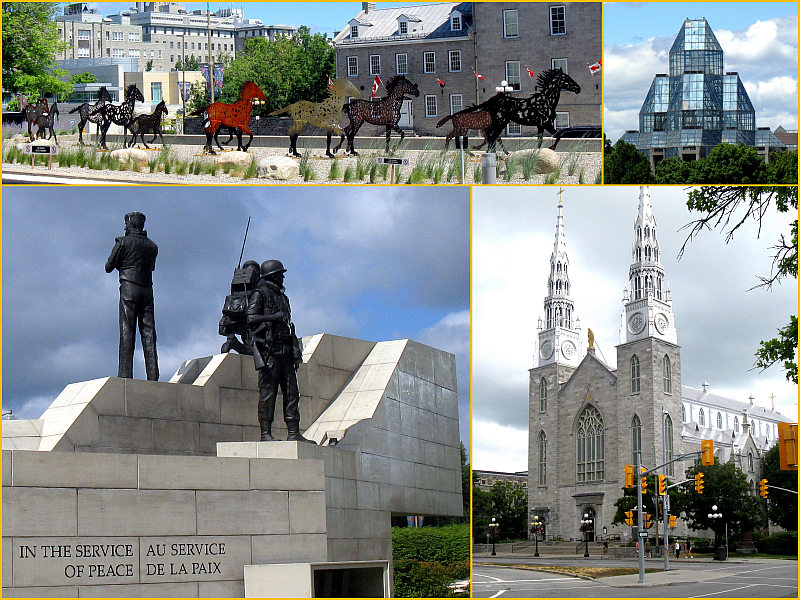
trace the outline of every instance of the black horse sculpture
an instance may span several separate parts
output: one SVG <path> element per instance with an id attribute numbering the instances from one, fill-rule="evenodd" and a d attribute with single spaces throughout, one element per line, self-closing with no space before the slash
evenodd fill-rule
<path id="1" fill-rule="evenodd" d="M 33 123 L 37 128 L 36 139 L 44 139 L 48 131 L 47 139 L 53 138 L 58 145 L 58 142 L 54 127 L 56 120 L 60 115 L 57 104 L 55 102 L 51 108 L 47 111 L 43 112 Z"/>
<path id="2" fill-rule="evenodd" d="M 460 111 L 455 115 L 483 110 L 488 110 L 491 116 L 492 122 L 486 129 L 486 139 L 489 151 L 494 152 L 497 139 L 510 122 L 538 127 L 538 142 L 537 147 L 541 147 L 544 131 L 555 134 L 556 109 L 562 90 L 578 93 L 582 90 L 577 83 L 560 69 L 550 69 L 540 73 L 537 79 L 537 90 L 532 96 L 525 98 L 516 98 L 508 94 L 499 93 L 482 103 Z"/>
<path id="3" fill-rule="evenodd" d="M 78 127 L 79 135 L 79 144 L 84 145 L 82 135 L 84 126 L 89 122 L 96 124 L 99 136 L 103 119 L 102 113 L 96 111 L 107 103 L 114 101 L 104 85 L 99 90 L 98 95 L 98 99 L 96 103 L 92 105 L 88 103 L 84 103 L 69 112 L 68 114 L 79 113 L 79 123 Z"/>
<path id="4" fill-rule="evenodd" d="M 144 98 L 141 91 L 140 92 L 134 83 L 126 87 L 124 103 L 118 105 L 107 103 L 93 110 L 89 115 L 102 114 L 102 130 L 99 148 L 107 150 L 106 141 L 106 136 L 109 128 L 112 123 L 123 126 L 123 146 L 127 146 L 127 133 L 130 127 L 134 117 L 134 109 L 136 101 L 144 102 Z"/>
<path id="5" fill-rule="evenodd" d="M 134 146 L 136 142 L 137 136 L 141 136 L 141 140 L 145 148 L 149 148 L 145 140 L 144 134 L 148 131 L 152 133 L 153 137 L 151 143 L 155 141 L 157 134 L 160 138 L 161 144 L 164 145 L 164 140 L 161 125 L 163 114 L 169 114 L 165 103 L 162 99 L 157 105 L 154 112 L 148 115 L 140 115 L 134 118 L 130 128 L 133 133 L 133 137 L 130 143 L 130 147 Z"/>

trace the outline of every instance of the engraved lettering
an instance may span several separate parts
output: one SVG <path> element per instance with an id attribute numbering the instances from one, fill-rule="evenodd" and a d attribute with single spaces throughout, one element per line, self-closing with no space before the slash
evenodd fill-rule
<path id="1" fill-rule="evenodd" d="M 19 549 L 20 551 L 20 558 L 36 558 L 36 546 L 20 545 Z"/>
<path id="2" fill-rule="evenodd" d="M 150 544 L 146 553 L 146 556 L 164 556 L 166 551 L 166 544 Z"/>
<path id="3" fill-rule="evenodd" d="M 164 575 L 164 569 L 165 565 L 162 563 L 151 564 L 153 563 L 146 563 L 146 575 L 151 576 L 160 575 Z"/>

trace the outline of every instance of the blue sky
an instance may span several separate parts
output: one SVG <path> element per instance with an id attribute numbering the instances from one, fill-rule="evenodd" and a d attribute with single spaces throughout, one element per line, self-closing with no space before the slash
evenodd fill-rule
<path id="1" fill-rule="evenodd" d="M 161 379 L 167 381 L 184 360 L 216 354 L 224 340 L 217 332 L 220 313 L 239 254 L 248 215 L 252 217 L 244 259 L 281 258 L 288 270 L 285 282 L 299 336 L 326 333 L 374 341 L 409 338 L 456 354 L 462 439 L 469 440 L 469 189 L 437 189 L 432 203 L 433 188 L 274 187 L 114 188 L 63 188 L 30 186 L 3 189 L 3 409 L 12 409 L 19 418 L 37 418 L 67 384 L 116 374 L 118 337 L 118 277 L 105 273 L 103 267 L 116 237 L 123 234 L 123 214 L 137 209 L 147 216 L 146 230 L 160 248 L 154 279 L 155 311 Z M 138 339 L 133 375 L 143 379 L 144 372 Z"/>
<path id="2" fill-rule="evenodd" d="M 604 5 L 604 125 L 607 137 L 614 143 L 626 129 L 638 129 L 638 112 L 655 74 L 668 72 L 668 52 L 685 18 L 706 18 L 724 50 L 724 70 L 738 72 L 756 111 L 756 126 L 769 126 L 773 130 L 780 124 L 786 129 L 797 129 L 797 39 L 798 3 L 729 2 L 697 3 L 650 2 L 644 3 L 608 3 Z"/>
<path id="3" fill-rule="evenodd" d="M 185 2 L 188 11 L 201 9 L 205 10 L 208 4 L 213 12 L 222 8 L 243 6 L 245 17 L 260 19 L 266 24 L 306 25 L 315 33 L 327 33 L 331 38 L 334 31 L 338 31 L 346 27 L 347 22 L 361 11 L 361 2 L 195 2 Z M 132 6 L 134 2 L 95 2 L 89 4 L 104 14 L 111 14 Z M 423 2 L 387 2 L 378 4 L 377 8 L 385 8 L 423 4 Z"/>

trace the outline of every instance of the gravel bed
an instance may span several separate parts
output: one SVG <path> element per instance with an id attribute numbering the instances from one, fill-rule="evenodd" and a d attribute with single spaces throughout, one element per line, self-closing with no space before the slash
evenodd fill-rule
<path id="1" fill-rule="evenodd" d="M 210 174 L 188 175 L 126 171 L 98 170 L 75 166 L 67 167 L 53 166 L 51 172 L 41 166 L 31 167 L 29 163 L 3 163 L 3 169 L 23 173 L 41 173 L 117 181 L 158 184 L 174 183 L 187 185 L 202 184 L 234 184 L 253 185 L 276 184 L 286 185 L 301 184 L 350 184 L 361 185 L 369 183 L 369 176 L 362 180 L 342 181 L 348 167 L 354 172 L 360 159 L 362 167 L 374 164 L 375 157 L 385 154 L 378 149 L 361 151 L 361 157 L 352 157 L 337 153 L 339 174 L 336 180 L 329 178 L 333 160 L 325 156 L 321 149 L 301 150 L 308 155 L 307 165 L 314 174 L 314 178 L 305 182 L 300 176 L 287 180 L 276 180 L 259 178 L 243 179 L 220 172 L 215 176 Z M 566 184 L 579 184 L 583 172 L 582 183 L 593 184 L 598 181 L 601 168 L 601 154 L 594 152 L 557 152 L 562 168 L 559 179 L 549 183 Z M 409 159 L 409 165 L 397 168 L 397 183 L 406 183 L 410 174 L 419 161 L 440 161 L 444 166 L 439 184 L 459 184 L 454 176 L 448 183 L 446 175 L 451 164 L 460 159 L 453 150 L 446 153 L 433 149 L 428 150 L 402 150 L 397 155 Z M 203 147 L 199 145 L 169 145 L 170 156 L 188 162 L 197 160 L 211 163 L 215 157 L 203 154 Z M 543 184 L 547 176 L 542 174 L 532 176 L 527 180 L 523 178 L 520 166 L 511 169 L 513 176 L 506 181 L 503 164 L 504 155 L 498 153 L 498 162 L 502 167 L 497 179 L 497 184 Z M 474 184 L 475 171 L 480 171 L 480 153 L 475 153 L 467 157 L 465 184 Z M 249 151 L 257 160 L 269 156 L 287 156 L 286 149 L 255 147 Z M 75 149 L 80 146 L 72 140 L 60 143 L 60 151 Z M 15 141 L 8 139 L 3 141 L 3 153 Z M 387 180 L 377 177 L 374 183 L 389 183 L 387 174 Z M 435 184 L 433 179 L 427 178 L 421 184 Z M 161 149 L 160 145 L 150 152 L 155 156 Z"/>

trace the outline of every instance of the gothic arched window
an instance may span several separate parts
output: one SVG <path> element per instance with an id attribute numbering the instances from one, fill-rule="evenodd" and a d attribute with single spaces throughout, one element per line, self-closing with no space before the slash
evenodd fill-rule
<path id="1" fill-rule="evenodd" d="M 604 430 L 602 417 L 596 408 L 588 404 L 578 419 L 576 441 L 577 447 L 576 478 L 579 482 L 604 480 Z"/>
<path id="2" fill-rule="evenodd" d="M 631 422 L 632 446 L 632 464 L 634 465 L 641 464 L 641 422 L 637 414 L 634 416 Z"/>
<path id="3" fill-rule="evenodd" d="M 716 418 L 717 428 L 722 429 L 722 415 L 719 411 Z"/>
<path id="4" fill-rule="evenodd" d="M 682 422 L 686 422 L 686 410 L 684 405 L 682 405 L 681 408 L 681 416 Z"/>
<path id="5" fill-rule="evenodd" d="M 546 451 L 547 439 L 544 431 L 540 431 L 538 438 L 539 448 L 538 475 L 538 484 L 542 486 L 546 485 Z"/>
<path id="6" fill-rule="evenodd" d="M 754 470 L 753 457 L 753 456 L 752 452 L 748 452 L 748 470 L 752 472 Z"/>
<path id="7" fill-rule="evenodd" d="M 671 394 L 671 363 L 670 359 L 668 355 L 664 355 L 663 364 L 663 389 L 664 393 Z"/>
<path id="8" fill-rule="evenodd" d="M 739 420 L 737 415 L 734 419 L 734 430 L 737 434 L 739 431 Z"/>
<path id="9" fill-rule="evenodd" d="M 639 359 L 637 355 L 633 355 L 630 361 L 631 379 L 631 393 L 640 393 L 640 363 Z"/>
<path id="10" fill-rule="evenodd" d="M 673 426 L 671 418 L 669 414 L 665 414 L 665 436 L 666 458 L 667 462 L 673 460 Z M 666 474 L 669 476 L 674 476 L 674 463 L 668 463 L 666 470 Z"/>
<path id="11" fill-rule="evenodd" d="M 545 411 L 547 407 L 547 386 L 546 381 L 544 377 L 540 379 L 539 389 L 540 411 Z"/>
<path id="12" fill-rule="evenodd" d="M 698 420 L 699 418 L 699 425 L 701 426 L 705 426 L 705 416 L 704 409 L 700 407 L 699 415 Z"/>

